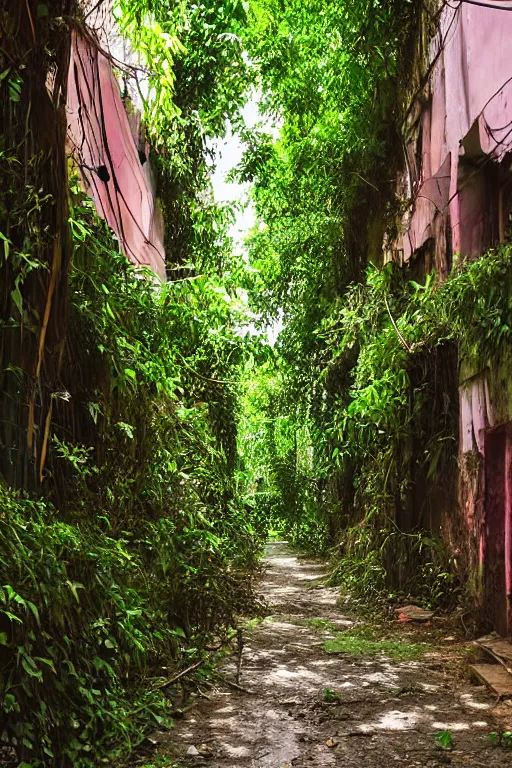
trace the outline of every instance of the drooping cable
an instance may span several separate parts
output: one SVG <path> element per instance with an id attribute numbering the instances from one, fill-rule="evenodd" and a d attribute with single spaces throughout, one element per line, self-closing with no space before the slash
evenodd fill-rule
<path id="1" fill-rule="evenodd" d="M 467 4 L 497 10 L 508 11 L 512 11 L 512 5 L 497 5 L 486 2 L 482 0 L 460 0 L 460 4 Z M 495 2 L 503 2 L 503 0 L 495 0 Z"/>

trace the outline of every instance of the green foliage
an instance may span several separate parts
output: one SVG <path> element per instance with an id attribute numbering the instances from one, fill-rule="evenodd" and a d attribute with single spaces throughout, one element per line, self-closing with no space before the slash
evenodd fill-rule
<path id="1" fill-rule="evenodd" d="M 142 768 L 179 768 L 179 765 L 173 759 L 163 756 L 159 756 L 147 763 L 140 767 Z"/>
<path id="2" fill-rule="evenodd" d="M 444 750 L 449 751 L 453 750 L 454 742 L 453 737 L 451 731 L 447 730 L 443 730 L 438 732 L 435 736 L 435 740 L 437 745 Z"/>
<path id="3" fill-rule="evenodd" d="M 421 600 L 424 605 L 432 608 L 453 606 L 460 594 L 454 560 L 445 544 L 439 539 L 423 531 L 404 533 L 394 526 L 377 527 L 371 516 L 362 523 L 345 531 L 339 548 L 333 555 L 330 583 L 341 586 L 344 593 L 359 601 L 363 610 L 383 600 L 412 597 Z"/>
<path id="4" fill-rule="evenodd" d="M 488 364 L 500 356 L 504 341 L 510 339 L 511 251 L 505 244 L 475 262 L 458 262 L 447 280 L 440 286 L 431 274 L 423 285 L 411 280 L 394 265 L 367 269 L 366 280 L 347 287 L 341 297 L 332 301 L 314 332 L 319 355 L 307 373 L 316 377 L 313 397 L 292 404 L 285 393 L 294 371 L 282 363 L 283 387 L 274 392 L 274 401 L 288 420 L 289 445 L 307 428 L 311 461 L 309 468 L 310 485 L 317 490 L 312 513 L 315 520 L 328 522 L 330 535 L 340 542 L 334 558 L 333 583 L 342 585 L 346 592 L 366 602 L 394 595 L 413 595 L 432 607 L 452 605 L 460 595 L 456 560 L 435 534 L 440 518 L 432 515 L 431 494 L 442 492 L 448 505 L 456 485 L 450 483 L 456 471 L 458 358 Z M 302 480 L 292 464 L 282 482 L 288 492 Z M 305 525 L 309 515 L 304 498 L 297 497 L 295 517 Z M 268 444 L 269 465 L 279 469 L 280 456 L 275 444 Z M 285 357 L 291 352 L 285 335 L 280 350 Z M 320 393 L 323 402 L 319 410 L 314 406 Z M 293 508 L 288 499 L 282 518 Z M 348 503 L 343 495 L 348 484 Z"/>
<path id="5" fill-rule="evenodd" d="M 145 690 L 137 689 L 137 680 L 145 671 L 178 656 L 183 642 L 176 628 L 167 622 L 164 607 L 152 599 L 151 587 L 142 574 L 142 550 L 136 552 L 128 532 L 122 537 L 113 537 L 92 520 L 74 524 L 61 521 L 49 504 L 24 500 L 0 488 L 2 541 L 0 607 L 3 652 L 2 711 L 7 740 L 16 745 L 17 758 L 37 767 L 57 758 L 62 765 L 94 766 L 108 754 L 112 760 L 125 756 L 139 743 L 150 721 L 155 725 L 169 722 L 170 705 L 163 692 L 148 684 Z"/>
<path id="6" fill-rule="evenodd" d="M 244 357 L 244 342 L 238 330 L 244 325 L 243 307 L 234 293 L 228 292 L 229 284 L 207 275 L 160 286 L 129 265 L 115 249 L 105 226 L 100 240 L 95 233 L 100 224 L 87 203 L 78 201 L 73 215 L 79 215 L 84 239 L 77 244 L 71 283 L 72 298 L 70 322 L 75 344 L 69 348 L 70 391 L 77 386 L 76 371 L 80 373 L 83 418 L 88 424 L 90 433 L 101 440 L 100 460 L 91 486 L 104 510 L 121 511 L 130 521 L 145 518 L 151 509 L 151 520 L 181 505 L 207 524 L 214 520 L 228 547 L 231 535 L 223 526 L 233 512 L 233 474 L 236 445 L 235 413 L 237 369 Z M 65 442 L 66 433 L 56 428 L 56 436 Z"/>
<path id="7" fill-rule="evenodd" d="M 353 507 L 353 469 L 337 438 L 338 424 L 332 421 L 348 404 L 352 373 L 359 351 L 354 344 L 341 361 L 330 344 L 330 324 L 350 282 L 361 277 L 373 244 L 382 242 L 383 224 L 382 195 L 397 163 L 395 149 L 396 121 L 400 107 L 395 98 L 397 82 L 405 76 L 403 53 L 418 20 L 417 3 L 347 3 L 341 0 L 326 7 L 313 0 L 303 3 L 258 0 L 251 5 L 252 22 L 245 36 L 257 82 L 263 92 L 262 111 L 281 125 L 277 140 L 260 129 L 245 134 L 247 151 L 238 171 L 240 180 L 253 182 L 253 199 L 259 223 L 249 239 L 250 262 L 256 271 L 249 286 L 252 305 L 266 323 L 282 318 L 284 327 L 276 347 L 279 363 L 273 399 L 274 421 L 267 423 L 266 460 L 274 480 L 267 499 L 282 521 L 283 531 L 299 544 L 321 550 L 338 535 Z M 279 418 L 288 426 L 286 440 L 275 434 Z M 306 473 L 300 455 L 307 455 Z M 377 407 L 385 410 L 389 404 L 383 401 Z M 369 396 L 380 398 L 376 389 Z M 374 231 L 367 224 L 374 219 Z"/>
<path id="8" fill-rule="evenodd" d="M 278 140 L 273 143 L 261 132 L 251 137 L 240 171 L 242 178 L 254 180 L 254 200 L 257 213 L 265 225 L 255 232 L 250 244 L 254 266 L 260 268 L 261 280 L 255 302 L 264 311 L 275 316 L 280 309 L 286 312 L 288 346 L 295 345 L 304 362 L 311 348 L 307 338 L 319 320 L 326 303 L 347 281 L 358 275 L 359 266 L 347 251 L 350 238 L 347 217 L 357 200 L 369 193 L 374 196 L 373 178 L 380 173 L 397 108 L 394 89 L 400 68 L 399 55 L 414 21 L 414 2 L 349 2 L 338 0 L 327 5 L 316 1 L 279 3 L 274 0 L 257 0 L 252 4 L 253 22 L 247 34 L 247 45 L 263 95 L 262 110 L 283 123 Z M 309 381 L 303 365 L 296 373 L 300 381 Z M 389 178 L 389 162 L 383 173 Z M 364 232 L 358 231 L 364 247 Z"/>
<path id="9" fill-rule="evenodd" d="M 327 703 L 331 703 L 340 702 L 341 698 L 340 694 L 333 690 L 327 687 L 323 692 L 323 700 Z"/>
<path id="10" fill-rule="evenodd" d="M 265 469 L 267 516 L 274 515 L 273 526 L 295 540 L 322 549 L 336 542 L 334 581 L 364 600 L 411 592 L 431 606 L 447 606 L 459 595 L 457 583 L 467 575 L 438 538 L 443 517 L 457 505 L 458 361 L 486 363 L 497 359 L 510 335 L 510 248 L 503 247 L 472 264 L 458 262 L 443 286 L 431 275 L 421 285 L 404 269 L 382 265 L 382 244 L 385 232 L 393 238 L 400 202 L 394 199 L 396 175 L 402 164 L 401 123 L 418 34 L 428 33 L 419 3 L 336 2 L 326 7 L 313 0 L 301 3 L 254 0 L 246 41 L 262 96 L 262 111 L 279 125 L 278 138 L 260 129 L 245 134 L 247 151 L 238 169 L 239 180 L 253 182 L 253 199 L 258 222 L 247 243 L 254 272 L 248 285 L 253 307 L 265 323 L 283 323 L 275 349 L 276 367 L 264 373 L 252 396 L 256 403 L 265 387 L 271 387 L 270 408 L 259 408 L 258 439 L 250 450 Z"/>
<path id="11" fill-rule="evenodd" d="M 324 643 L 324 649 L 327 653 L 369 657 L 383 655 L 397 661 L 403 661 L 417 659 L 421 657 L 425 651 L 424 647 L 418 644 L 410 643 L 403 640 L 392 640 L 370 639 L 363 634 L 348 631 L 344 633 L 337 634 L 335 638 Z"/>
<path id="12" fill-rule="evenodd" d="M 230 383 L 243 356 L 243 341 L 236 329 L 243 324 L 239 301 L 213 276 L 161 286 L 129 265 L 117 249 L 108 228 L 95 215 L 91 204 L 76 192 L 72 214 L 77 247 L 70 281 L 70 338 L 62 380 L 63 393 L 54 403 L 50 471 L 62 497 L 57 511 L 50 503 L 29 501 L 1 489 L 2 529 L 0 612 L 5 651 L 3 685 L 4 726 L 21 759 L 35 767 L 56 754 L 63 765 L 86 766 L 126 758 L 149 727 L 168 723 L 172 704 L 157 684 L 174 669 L 199 653 L 212 633 L 228 629 L 237 611 L 247 611 L 251 601 L 250 575 L 257 549 L 250 518 L 238 512 L 234 484 L 236 427 L 234 417 L 235 385 Z M 80 404 L 70 424 L 70 399 L 65 392 L 73 392 Z M 82 442 L 73 435 L 78 423 Z"/>
<path id="13" fill-rule="evenodd" d="M 144 103 L 144 118 L 151 144 L 157 151 L 151 158 L 157 177 L 158 193 L 165 222 L 165 242 L 168 266 L 174 278 L 214 267 L 220 273 L 232 268 L 231 252 L 225 236 L 226 225 L 232 223 L 233 215 L 229 207 L 213 203 L 210 177 L 215 161 L 211 140 L 224 135 L 230 122 L 234 126 L 241 125 L 240 111 L 246 98 L 248 71 L 240 36 L 247 22 L 245 4 L 239 0 L 225 0 L 208 5 L 186 2 L 175 3 L 170 0 L 117 0 L 116 11 L 122 29 L 147 67 L 147 72 L 128 82 L 138 91 Z"/>
<path id="14" fill-rule="evenodd" d="M 22 425 L 33 390 L 40 387 L 30 371 L 11 364 L 10 353 L 28 340 L 37 353 L 55 239 L 54 209 L 60 213 L 67 260 L 57 290 L 62 313 L 52 312 L 46 343 L 58 352 L 42 366 L 44 414 L 38 400 L 35 435 L 42 439 L 46 457 L 41 494 L 21 495 L 0 487 L 2 542 L 0 549 L 0 640 L 4 648 L 2 684 L 2 729 L 21 766 L 52 763 L 80 767 L 123 764 L 148 729 L 169 724 L 174 690 L 165 688 L 165 680 L 204 655 L 212 636 L 227 638 L 238 613 L 248 613 L 254 604 L 251 581 L 260 542 L 251 516 L 240 503 L 235 482 L 239 371 L 246 357 L 246 311 L 240 286 L 246 267 L 233 257 L 227 231 L 233 213 L 213 204 L 206 138 L 224 133 L 226 119 L 236 120 L 246 86 L 245 67 L 236 33 L 246 16 L 242 3 L 211 7 L 161 2 L 121 2 L 117 4 L 118 20 L 149 71 L 139 74 L 148 137 L 153 145 L 160 201 L 166 224 L 166 243 L 171 281 L 163 286 L 150 271 L 133 268 L 119 251 L 118 243 L 72 176 L 70 190 L 52 165 L 49 172 L 61 185 L 46 196 L 38 158 L 61 156 L 64 171 L 64 146 L 31 157 L 32 145 L 0 143 L 0 160 L 6 181 L 0 202 L 2 248 L 11 279 L 13 312 L 2 328 L 3 361 L 14 384 L 10 389 L 10 419 Z M 1 93 L 18 106 L 27 137 L 36 73 L 45 89 L 45 70 L 24 68 L 22 81 L 9 69 Z M 33 467 L 23 426 L 18 443 L 9 424 L 5 448 L 25 473 Z M 79 18 L 62 19 L 58 4 L 40 17 L 64 39 Z M 34 285 L 41 294 L 39 306 L 25 299 Z M 136 86 L 126 73 L 123 96 Z M 60 74 L 49 58 L 51 74 Z"/>
<path id="15" fill-rule="evenodd" d="M 307 428 L 312 463 L 308 469 L 312 486 L 317 488 L 312 516 L 328 522 L 330 532 L 342 529 L 342 558 L 333 578 L 350 592 L 366 599 L 388 593 L 390 585 L 397 592 L 410 591 L 432 605 L 444 605 L 457 598 L 455 563 L 435 535 L 436 523 L 430 519 L 429 494 L 444 475 L 446 479 L 445 497 L 450 498 L 449 479 L 454 475 L 457 426 L 457 367 L 459 357 L 482 362 L 496 359 L 505 340 L 510 338 L 510 247 L 503 246 L 474 263 L 458 262 L 448 280 L 439 286 L 431 274 L 422 286 L 391 265 L 367 269 L 366 280 L 345 287 L 340 297 L 318 302 L 308 318 L 309 305 L 299 306 L 297 295 L 277 296 L 278 303 L 290 301 L 291 316 L 280 340 L 282 388 L 274 392 L 274 401 L 288 420 L 288 445 Z M 273 257 L 266 252 L 260 278 L 269 286 L 265 268 L 276 274 L 275 264 L 286 260 L 282 241 Z M 290 492 L 296 483 L 305 487 L 291 460 L 281 483 Z M 275 445 L 268 444 L 269 464 L 277 470 L 283 460 Z M 299 511 L 293 514 L 304 523 L 309 518 L 304 499 L 295 498 Z M 306 291 L 316 280 L 314 271 L 303 277 Z M 309 366 L 304 365 L 305 349 L 310 350 Z M 414 487 L 423 488 L 423 497 L 415 497 Z M 413 523 L 408 507 L 417 506 Z M 285 517 L 295 506 L 287 501 Z M 358 508 L 355 527 L 351 510 Z M 317 268 L 309 256 L 306 263 Z"/>
<path id="16" fill-rule="evenodd" d="M 356 484 L 358 498 L 365 504 L 368 520 L 395 504 L 396 492 L 404 493 L 411 478 L 405 469 L 412 457 L 420 465 L 426 482 L 433 480 L 438 472 L 452 460 L 456 421 L 446 405 L 439 411 L 439 395 L 432 380 L 433 373 L 439 378 L 444 374 L 436 358 L 440 351 L 456 350 L 455 365 L 459 355 L 486 360 L 496 357 L 504 340 L 511 337 L 507 321 L 510 311 L 511 252 L 507 245 L 474 262 L 459 265 L 441 286 L 436 286 L 433 274 L 424 285 L 402 279 L 390 265 L 381 270 L 368 270 L 366 284 L 352 286 L 317 333 L 325 338 L 328 364 L 321 375 L 325 378 L 357 349 L 357 361 L 351 372 L 351 384 L 326 431 L 331 436 L 332 458 L 341 464 L 348 459 L 360 466 Z M 422 455 L 412 456 L 412 436 L 423 448 Z M 445 397 L 451 395 L 448 382 L 443 382 Z M 444 368 L 448 368 L 448 360 L 443 358 Z M 419 370 L 427 371 L 419 377 Z"/>
<path id="17" fill-rule="evenodd" d="M 459 357 L 496 356 L 510 333 L 510 252 L 505 248 L 473 264 L 459 264 L 441 287 L 432 276 L 421 286 L 391 268 L 365 270 L 393 213 L 389 192 L 396 166 L 396 88 L 406 69 L 404 52 L 416 25 L 418 2 L 297 3 L 256 0 L 248 7 L 239 0 L 204 5 L 166 0 L 117 0 L 115 15 L 144 67 L 134 79 L 123 73 L 123 95 L 139 89 L 165 225 L 170 282 L 162 286 L 151 273 L 131 267 L 73 178 L 70 190 L 58 188 L 67 177 L 62 146 L 60 170 L 51 164 L 57 155 L 27 142 L 36 108 L 29 93 L 45 91 L 48 72 L 61 74 L 52 39 L 41 38 L 41 57 L 28 68 L 8 65 L 0 82 L 11 137 L 0 145 L 0 163 L 7 182 L 0 203 L 7 297 L 2 340 L 4 373 L 9 382 L 5 448 L 21 485 L 33 468 L 23 425 L 13 437 L 31 402 L 37 404 L 34 432 L 46 455 L 43 499 L 0 488 L 0 642 L 4 651 L 2 686 L 3 730 L 22 765 L 39 766 L 56 759 L 64 768 L 122 764 L 150 726 L 168 724 L 172 705 L 163 688 L 167 677 L 203 654 L 213 634 L 227 637 L 237 615 L 253 607 L 251 583 L 259 548 L 269 529 L 288 535 L 295 544 L 318 551 L 341 541 L 335 579 L 365 599 L 408 588 L 431 605 L 443 604 L 457 589 L 446 553 L 428 529 L 434 527 L 427 502 L 412 524 L 413 488 L 424 489 L 426 501 L 441 470 L 449 478 L 454 452 L 453 385 L 437 373 L 456 370 Z M 213 202 L 209 143 L 230 124 L 243 135 L 248 148 L 237 174 L 251 183 L 258 224 L 249 241 L 250 266 L 234 256 L 227 232 L 234 212 Z M 31 397 L 40 384 L 15 354 L 22 332 L 36 361 L 56 232 L 62 240 L 65 273 L 58 285 L 58 307 L 47 336 L 41 399 Z M 419 648 L 354 632 L 339 634 L 327 650 L 415 658 Z M 240 113 L 250 83 L 263 92 L 263 111 L 281 127 L 279 137 L 243 128 Z M 249 318 L 257 324 L 284 322 L 276 347 L 248 337 Z M 41 4 L 37 29 L 61 30 L 60 8 Z M 25 18 L 22 39 L 33 46 Z M 50 133 L 58 136 L 56 107 Z M 246 291 L 255 313 L 247 314 Z"/>
<path id="18" fill-rule="evenodd" d="M 337 631 L 337 627 L 330 620 L 321 618 L 313 618 L 306 621 L 305 625 L 317 631 L 323 632 L 327 631 L 331 632 L 333 631 Z"/>
<path id="19" fill-rule="evenodd" d="M 288 407 L 282 395 L 286 380 L 276 363 L 274 354 L 264 348 L 267 359 L 255 370 L 253 364 L 247 368 L 244 392 L 241 402 L 241 417 L 239 425 L 239 452 L 240 460 L 239 483 L 245 490 L 245 502 L 258 519 L 260 531 L 274 530 L 276 535 L 285 537 L 294 545 L 304 550 L 318 552 L 323 550 L 327 539 L 325 522 L 318 517 L 316 499 L 317 490 L 313 472 L 310 436 L 308 430 L 297 425 L 297 411 L 292 407 Z"/>
<path id="20" fill-rule="evenodd" d="M 506 749 L 512 749 L 512 731 L 504 731 L 502 732 L 492 732 L 487 735 L 487 739 L 491 746 L 496 747 L 502 747 Z"/>
<path id="21" fill-rule="evenodd" d="M 145 116 L 154 139 L 166 154 L 175 150 L 184 160 L 184 148 L 178 149 L 180 139 L 189 140 L 190 122 L 195 121 L 194 129 L 209 137 L 222 136 L 226 129 L 226 120 L 235 120 L 244 101 L 248 80 L 240 35 L 247 23 L 246 7 L 240 0 L 225 0 L 208 5 L 186 2 L 176 3 L 169 0 L 116 0 L 116 11 L 123 33 L 128 37 L 148 68 L 148 95 L 143 97 L 146 110 Z M 173 137 L 168 134 L 171 128 L 179 134 Z M 187 173 L 193 169 L 185 167 Z"/>

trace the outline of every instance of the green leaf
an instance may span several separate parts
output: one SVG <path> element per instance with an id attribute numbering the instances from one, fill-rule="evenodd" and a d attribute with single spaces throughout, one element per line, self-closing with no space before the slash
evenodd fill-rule
<path id="1" fill-rule="evenodd" d="M 19 77 L 15 77 L 8 80 L 9 88 L 9 97 L 12 102 L 17 103 L 21 100 L 21 86 L 22 82 Z"/>
<path id="2" fill-rule="evenodd" d="M 29 601 L 26 602 L 26 603 L 28 607 L 33 614 L 36 619 L 37 624 L 39 625 L 41 624 L 39 612 L 37 607 L 33 602 Z"/>
<path id="3" fill-rule="evenodd" d="M 453 737 L 451 731 L 447 730 L 439 731 L 435 736 L 435 740 L 438 746 L 439 746 L 444 750 L 452 750 L 454 745 Z"/>
<path id="4" fill-rule="evenodd" d="M 21 292 L 17 285 L 11 292 L 11 297 L 18 310 L 21 315 L 23 315 L 23 300 Z"/>
<path id="5" fill-rule="evenodd" d="M 14 695 L 9 693 L 5 694 L 3 702 L 3 708 L 6 713 L 13 711 L 19 711 L 19 706 L 16 699 Z"/>
<path id="6" fill-rule="evenodd" d="M 508 749 L 512 749 L 512 731 L 503 731 L 502 736 L 501 743 L 503 747 Z"/>
<path id="7" fill-rule="evenodd" d="M 79 583 L 73 582 L 69 581 L 71 580 L 66 580 L 66 583 L 71 591 L 77 603 L 79 604 L 80 600 L 77 589 L 84 589 L 84 585 Z"/>
<path id="8" fill-rule="evenodd" d="M 21 624 L 24 622 L 21 618 L 10 612 L 2 609 L 1 613 L 2 613 L 8 617 L 11 621 L 14 621 Z"/>
<path id="9" fill-rule="evenodd" d="M 43 678 L 42 672 L 38 669 L 34 661 L 30 656 L 24 655 L 21 660 L 22 667 L 31 677 L 35 677 L 41 682 Z"/>
<path id="10" fill-rule="evenodd" d="M 51 659 L 40 657 L 34 657 L 35 659 L 36 660 L 50 667 L 52 671 L 56 674 L 57 674 L 56 669 L 54 663 Z"/>
<path id="11" fill-rule="evenodd" d="M 487 735 L 487 739 L 491 745 L 495 747 L 499 746 L 501 741 L 500 736 L 500 734 L 496 732 L 492 732 Z"/>
<path id="12" fill-rule="evenodd" d="M 6 260 L 8 259 L 10 251 L 10 245 L 12 244 L 10 240 L 2 233 L 0 231 L 0 238 L 3 242 L 4 248 L 4 256 Z M 0 80 L 1 82 L 1 77 Z"/>
<path id="13" fill-rule="evenodd" d="M 133 426 L 124 422 L 117 422 L 116 425 L 129 439 L 133 439 L 134 437 L 134 430 Z"/>

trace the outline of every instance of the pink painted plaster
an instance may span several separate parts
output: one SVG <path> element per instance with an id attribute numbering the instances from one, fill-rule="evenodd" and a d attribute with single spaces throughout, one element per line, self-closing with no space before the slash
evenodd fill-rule
<path id="1" fill-rule="evenodd" d="M 460 388 L 460 445 L 462 454 L 476 450 L 483 456 L 485 452 L 485 443 L 484 439 L 486 430 L 493 425 L 494 421 L 489 399 L 487 379 L 485 373 L 472 378 L 464 383 Z"/>
<path id="2" fill-rule="evenodd" d="M 86 191 L 91 195 L 99 212 L 118 236 L 120 244 L 127 257 L 135 264 L 147 266 L 165 280 L 165 254 L 163 244 L 163 226 L 161 214 L 156 206 L 154 185 L 149 162 L 141 163 L 135 137 L 140 129 L 140 121 L 131 115 L 130 120 L 120 95 L 119 88 L 110 60 L 93 45 L 78 35 L 74 35 L 68 82 L 68 137 L 75 160 L 80 168 Z M 103 180 L 96 169 L 103 169 Z M 149 153 L 147 145 L 144 150 Z"/>
<path id="3" fill-rule="evenodd" d="M 512 432 L 509 428 L 507 432 L 507 440 L 505 466 L 505 568 L 506 590 L 508 613 L 507 621 L 509 631 L 512 631 L 512 528 Z"/>
<path id="4" fill-rule="evenodd" d="M 467 192 L 461 200 L 460 159 L 467 153 L 461 145 L 474 125 L 478 150 L 499 163 L 512 148 L 512 58 L 510 51 L 512 36 L 512 14 L 499 10 L 500 2 L 489 0 L 496 8 L 484 8 L 463 3 L 444 6 L 440 24 L 440 36 L 432 44 L 431 61 L 441 49 L 430 79 L 430 106 L 422 112 L 423 146 L 422 170 L 411 213 L 404 223 L 404 231 L 397 244 L 406 260 L 432 236 L 435 217 L 449 215 L 452 231 L 452 245 L 455 253 L 468 249 L 468 255 L 474 255 L 482 241 L 483 192 Z M 432 199 L 432 180 L 441 185 L 436 200 Z"/>

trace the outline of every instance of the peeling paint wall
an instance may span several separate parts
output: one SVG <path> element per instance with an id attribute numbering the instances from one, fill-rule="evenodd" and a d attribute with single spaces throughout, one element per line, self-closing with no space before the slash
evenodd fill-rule
<path id="1" fill-rule="evenodd" d="M 409 265 L 423 259 L 426 272 L 435 269 L 442 280 L 450 272 L 454 253 L 474 260 L 494 244 L 510 238 L 512 216 L 512 55 L 512 13 L 501 10 L 499 1 L 491 2 L 494 7 L 486 8 L 463 3 L 444 6 L 426 66 L 429 73 L 428 84 L 413 99 L 403 128 L 406 147 L 406 169 L 399 183 L 399 193 L 412 202 L 401 222 L 401 233 L 389 249 L 386 257 Z M 505 349 L 499 361 L 461 362 L 459 398 L 459 481 L 458 508 L 443 513 L 442 530 L 456 555 L 460 555 L 473 585 L 475 604 L 480 606 L 489 626 L 505 634 L 512 632 L 512 352 Z"/>
<path id="2" fill-rule="evenodd" d="M 476 257 L 503 233 L 512 179 L 509 154 L 512 150 L 512 58 L 509 53 L 512 36 L 512 14 L 499 9 L 499 2 L 495 2 L 496 9 L 460 4 L 456 8 L 447 4 L 442 14 L 438 34 L 432 44 L 430 55 L 431 74 L 427 88 L 413 103 L 404 128 L 406 136 L 411 138 L 407 146 L 407 170 L 401 183 L 404 195 L 413 201 L 402 222 L 403 231 L 394 245 L 394 256 L 404 262 L 410 261 L 430 237 L 437 242 L 435 267 L 441 275 L 446 274 L 451 264 L 449 251 Z M 448 230 L 448 242 L 441 235 Z"/>
<path id="3" fill-rule="evenodd" d="M 474 572 L 478 574 L 478 587 L 481 593 L 482 610 L 494 629 L 504 634 L 512 632 L 512 350 L 505 348 L 499 360 L 490 362 L 475 374 L 475 366 L 461 365 L 461 395 L 459 460 L 460 466 L 459 497 L 465 523 L 477 558 L 473 564 Z"/>
<path id="4" fill-rule="evenodd" d="M 140 119 L 136 113 L 127 110 L 123 102 L 110 59 L 102 53 L 94 42 L 74 34 L 68 82 L 68 139 L 75 162 L 80 169 L 85 189 L 94 201 L 99 214 L 103 216 L 117 235 L 122 249 L 133 264 L 149 266 L 160 278 L 165 279 L 165 255 L 163 243 L 163 220 L 156 202 L 156 192 L 149 159 L 149 147 L 140 134 Z"/>

